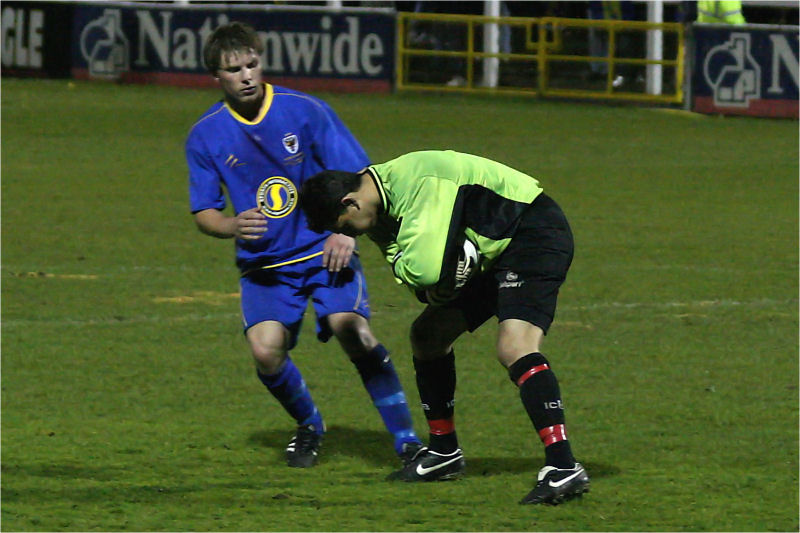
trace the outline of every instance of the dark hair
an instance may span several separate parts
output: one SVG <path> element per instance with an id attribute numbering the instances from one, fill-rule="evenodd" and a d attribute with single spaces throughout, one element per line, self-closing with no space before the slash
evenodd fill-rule
<path id="1" fill-rule="evenodd" d="M 313 176 L 304 183 L 300 191 L 299 200 L 300 206 L 304 212 L 308 221 L 308 225 L 311 230 L 320 233 L 333 228 L 339 216 L 345 211 L 346 207 L 341 201 L 348 193 L 358 190 L 361 184 L 361 174 L 349 172 L 332 170 L 325 170 Z"/>
<path id="2" fill-rule="evenodd" d="M 250 26 L 241 22 L 232 22 L 225 25 L 220 26 L 210 35 L 205 44 L 203 55 L 205 66 L 212 75 L 216 75 L 221 65 L 222 59 L 224 54 L 240 51 L 253 50 L 259 55 L 264 52 L 264 45 L 255 30 Z"/>

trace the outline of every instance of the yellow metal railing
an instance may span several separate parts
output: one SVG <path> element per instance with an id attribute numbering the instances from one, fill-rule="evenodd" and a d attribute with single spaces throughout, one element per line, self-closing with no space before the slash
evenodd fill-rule
<path id="1" fill-rule="evenodd" d="M 683 99 L 684 53 L 683 25 L 676 23 L 657 23 L 630 21 L 555 18 L 503 17 L 398 12 L 396 72 L 396 85 L 398 89 L 522 94 L 549 97 L 623 100 L 659 103 L 681 103 Z M 667 37 L 674 38 L 670 47 L 671 56 L 658 59 L 624 56 L 619 53 L 618 40 L 621 35 L 634 35 L 642 42 L 649 31 L 661 31 L 665 41 Z M 616 85 L 620 69 L 645 68 L 650 65 L 658 65 L 669 74 L 668 90 L 662 94 L 647 94 L 642 83 L 639 91 Z M 448 85 L 442 81 L 421 81 L 413 79 L 411 62 L 426 57 L 431 63 L 460 60 L 463 65 L 463 83 Z M 486 52 L 476 42 L 476 35 L 485 30 L 488 24 L 503 26 L 520 37 L 523 45 L 504 52 Z M 438 26 L 440 34 L 452 33 L 455 27 L 463 36 L 461 49 L 427 48 L 411 43 L 410 37 L 415 26 L 426 25 L 431 32 Z M 523 74 L 510 83 L 500 82 L 494 88 L 483 85 L 476 74 L 475 62 L 495 57 L 501 69 L 510 69 L 510 64 L 516 65 Z M 583 62 L 588 72 L 590 66 L 604 65 L 604 82 L 599 86 L 588 86 L 567 78 L 558 80 L 561 86 L 554 86 L 554 68 L 573 64 L 572 71 Z M 583 32 L 595 31 L 601 34 L 607 50 L 604 55 L 589 55 L 588 48 L 579 34 Z M 572 50 L 567 50 L 567 41 L 571 42 Z"/>

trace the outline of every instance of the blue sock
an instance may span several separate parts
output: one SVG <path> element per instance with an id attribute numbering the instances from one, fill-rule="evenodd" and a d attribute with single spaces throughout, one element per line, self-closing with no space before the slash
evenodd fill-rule
<path id="1" fill-rule="evenodd" d="M 288 355 L 280 369 L 276 374 L 266 375 L 257 370 L 258 377 L 271 393 L 281 404 L 288 413 L 296 420 L 298 425 L 312 425 L 315 431 L 320 434 L 324 433 L 324 424 L 321 416 L 298 369 Z"/>
<path id="2" fill-rule="evenodd" d="M 393 435 L 395 451 L 399 454 L 403 451 L 403 443 L 421 443 L 413 428 L 413 423 L 404 392 L 386 348 L 379 344 L 367 354 L 353 361 L 369 394 L 375 406 L 379 412 L 387 429 Z"/>

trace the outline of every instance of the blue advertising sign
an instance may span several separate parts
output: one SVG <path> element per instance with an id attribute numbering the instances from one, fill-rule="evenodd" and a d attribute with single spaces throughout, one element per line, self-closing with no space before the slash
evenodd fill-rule
<path id="1" fill-rule="evenodd" d="M 162 83 L 193 86 L 208 86 L 214 82 L 203 66 L 202 49 L 204 42 L 217 26 L 236 20 L 248 23 L 256 29 L 266 46 L 261 61 L 265 76 L 273 83 L 289 85 L 302 90 L 311 89 L 387 91 L 391 89 L 394 71 L 395 19 L 390 13 L 352 11 L 246 10 L 226 8 L 191 8 L 102 3 L 76 6 L 72 32 L 72 53 L 73 75 L 77 78 L 107 78 L 133 82 Z"/>
<path id="2" fill-rule="evenodd" d="M 776 117 L 798 117 L 798 27 L 774 26 L 727 26 L 695 24 L 692 28 L 695 42 L 692 78 L 692 107 L 694 111 L 706 113 L 733 114 Z"/>

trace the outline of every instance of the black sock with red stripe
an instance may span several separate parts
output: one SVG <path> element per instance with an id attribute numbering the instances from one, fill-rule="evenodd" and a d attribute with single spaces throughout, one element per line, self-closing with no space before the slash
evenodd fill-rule
<path id="1" fill-rule="evenodd" d="M 508 370 L 511 380 L 519 387 L 520 397 L 525 408 L 545 447 L 546 464 L 560 468 L 573 468 L 575 461 L 566 434 L 564 413 L 557 378 L 551 369 L 547 359 L 539 352 L 526 355 L 511 365 Z"/>
<path id="2" fill-rule="evenodd" d="M 436 359 L 423 361 L 415 358 L 413 360 L 416 376 L 416 380 L 421 402 L 429 427 L 430 434 L 428 447 L 433 451 L 446 454 L 453 452 L 458 448 L 458 443 L 454 423 L 454 398 L 456 386 L 456 376 L 454 352 L 450 351 L 446 356 Z"/>

